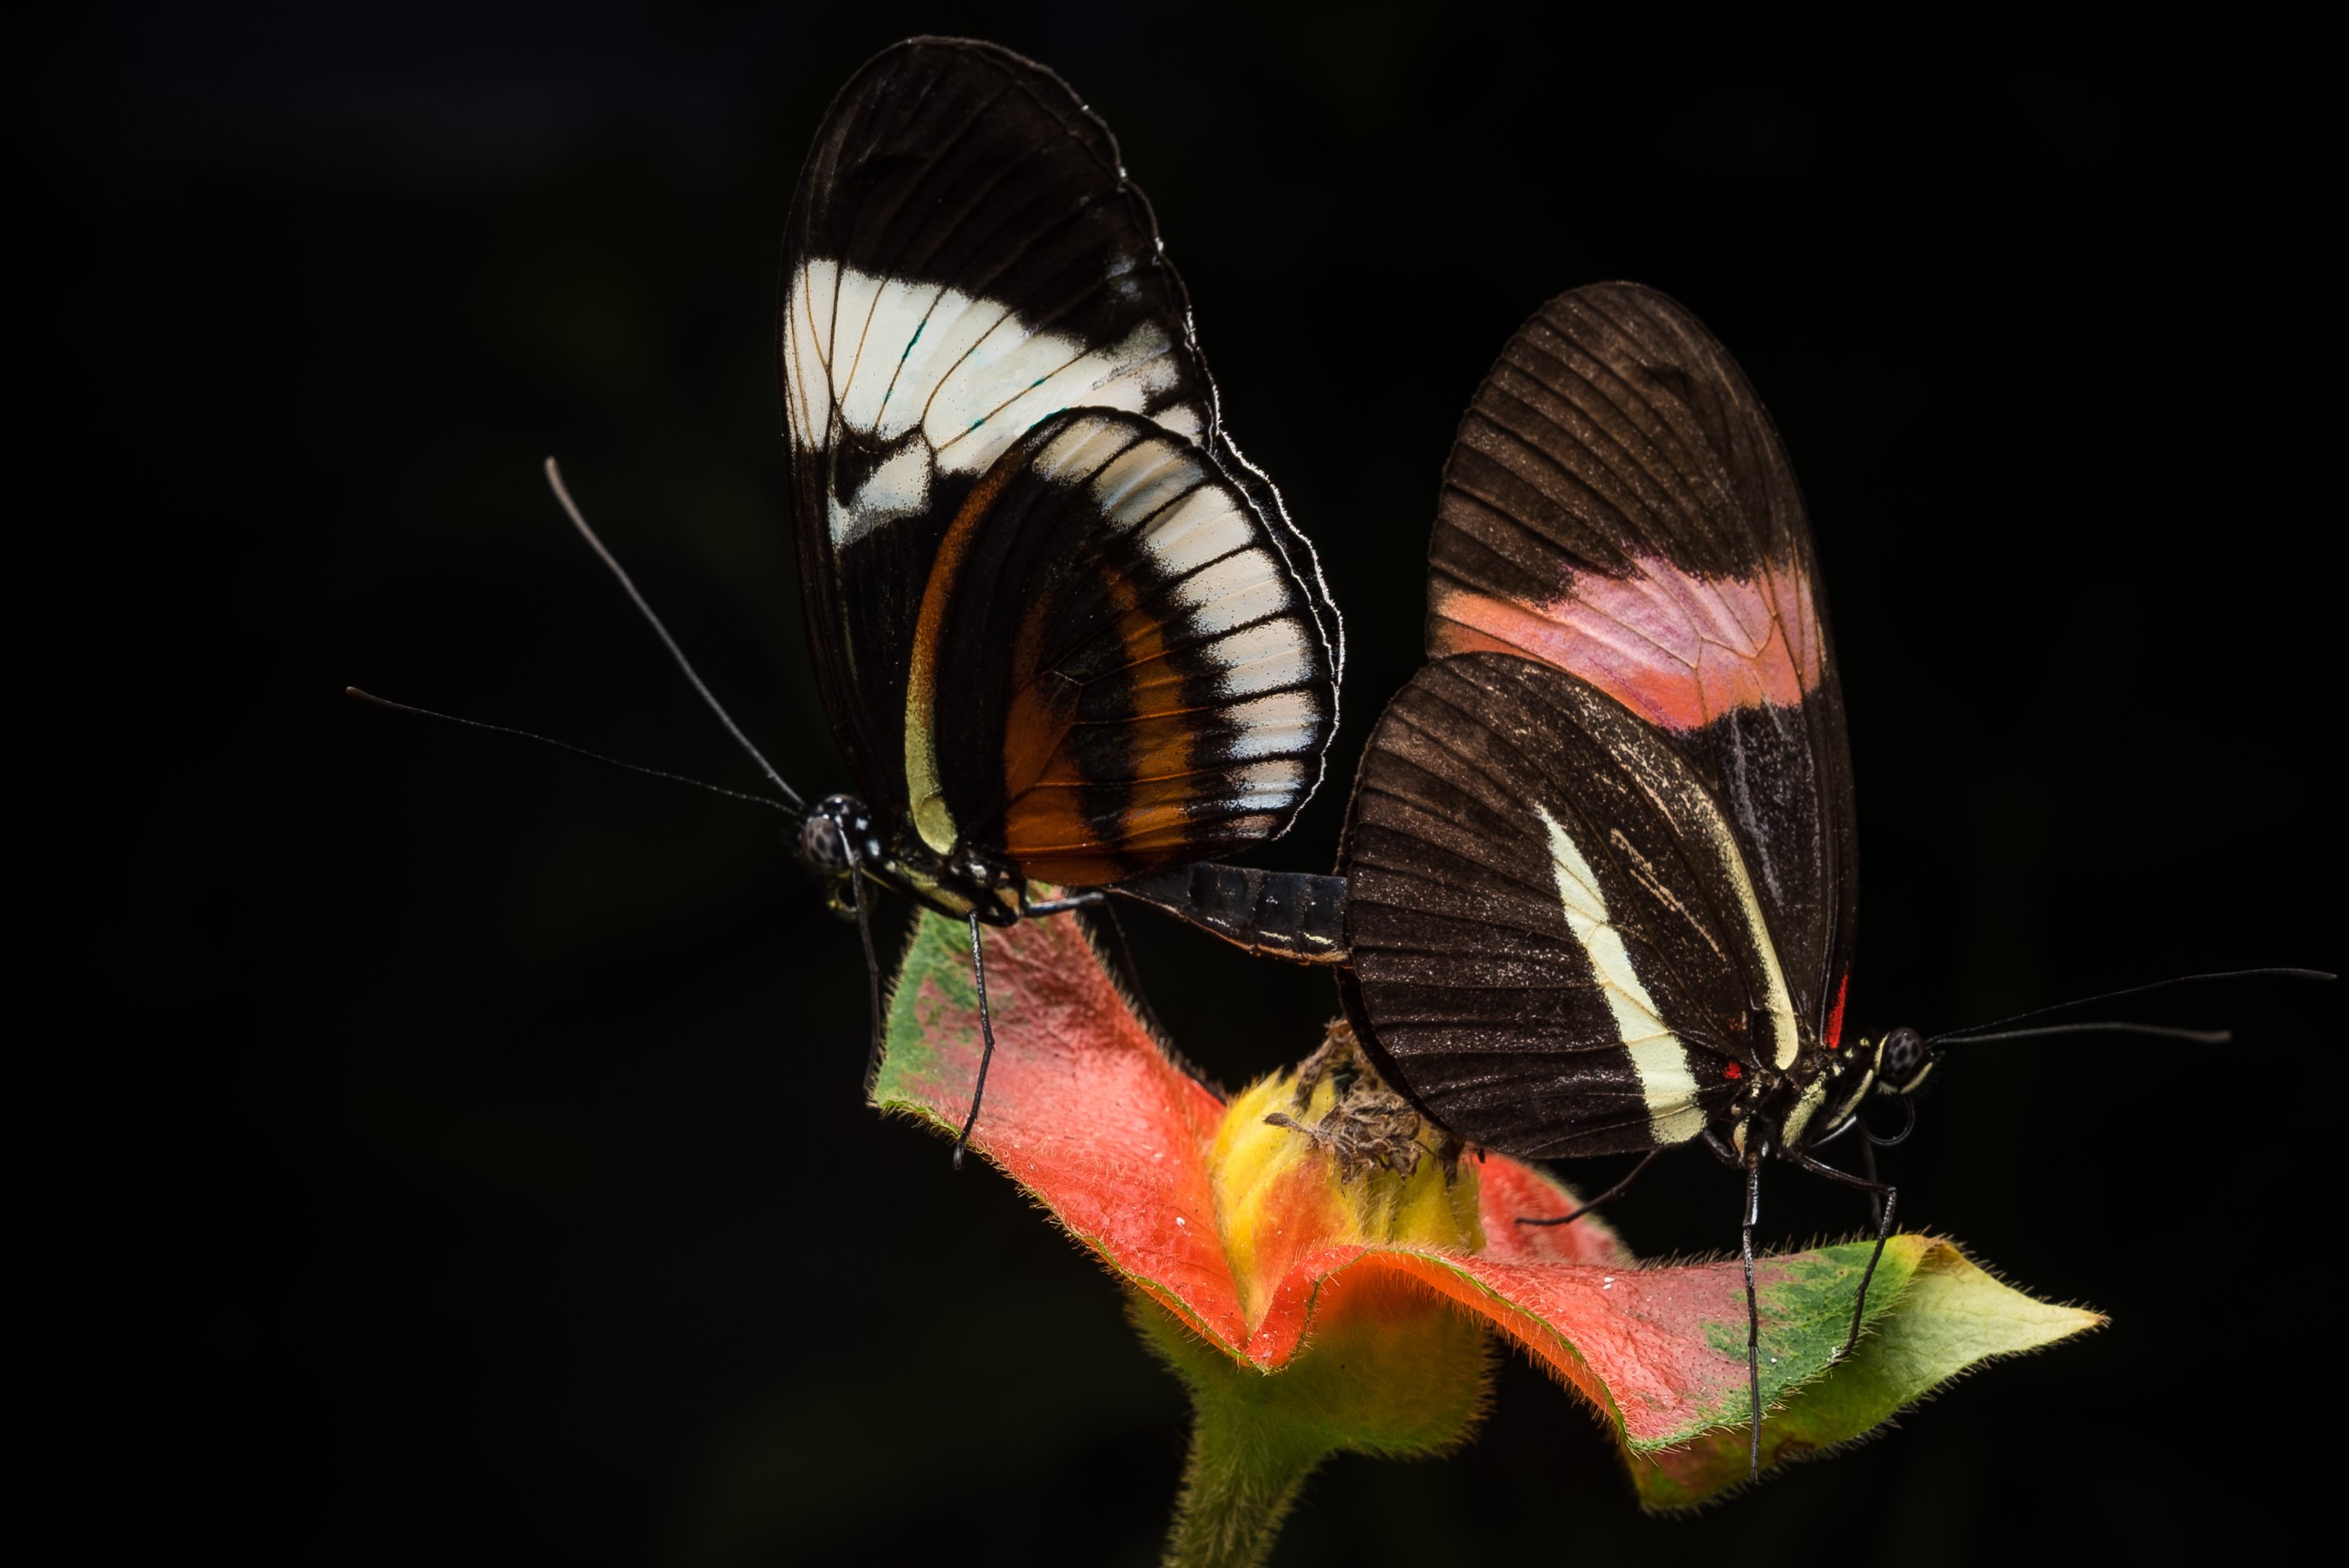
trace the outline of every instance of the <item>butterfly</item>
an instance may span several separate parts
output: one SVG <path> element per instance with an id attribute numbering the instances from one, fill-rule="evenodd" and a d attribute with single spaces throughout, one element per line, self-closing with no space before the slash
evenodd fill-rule
<path id="1" fill-rule="evenodd" d="M 1784 1160 L 1877 1195 L 1878 1253 L 1898 1199 L 1892 1189 L 1824 1164 L 1815 1151 L 1852 1128 L 1871 1098 L 1906 1100 L 1930 1078 L 1941 1052 L 1911 1028 L 1847 1039 L 1845 1025 L 1857 903 L 1851 769 L 1845 716 L 1805 507 L 1783 444 L 1752 386 L 1722 345 L 1683 307 L 1651 288 L 1608 283 L 1553 299 L 1514 335 L 1471 402 L 1446 465 L 1431 551 L 1425 665 L 1391 702 L 1371 733 L 1350 807 L 1340 870 L 1347 881 L 1342 997 L 1357 1033 L 1384 1076 L 1461 1142 L 1535 1159 L 1647 1153 L 1700 1141 L 1745 1174 L 1749 1292 L 1761 1164 Z M 1749 1344 L 1759 1432 L 1757 1321 Z"/>
<path id="2" fill-rule="evenodd" d="M 809 810 L 795 830 L 801 857 L 859 913 L 867 878 L 968 924 L 983 988 L 978 928 L 1067 907 L 1071 899 L 1031 900 L 1031 887 L 1128 888 L 1215 930 L 1256 880 L 1214 858 L 1282 834 L 1317 788 L 1336 718 L 1343 632 L 1313 552 L 1268 480 L 1232 444 L 1193 331 L 1187 295 L 1107 127 L 1047 68 L 986 42 L 917 37 L 881 52 L 842 88 L 819 128 L 790 212 L 779 293 L 778 341 L 794 518 L 811 644 L 826 714 L 857 786 Z M 1319 907 L 1278 924 L 1296 948 L 1337 948 L 1336 911 Z"/>

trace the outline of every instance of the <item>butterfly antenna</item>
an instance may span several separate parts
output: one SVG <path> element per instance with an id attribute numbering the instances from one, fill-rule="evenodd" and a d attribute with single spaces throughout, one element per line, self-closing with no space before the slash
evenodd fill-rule
<path id="1" fill-rule="evenodd" d="M 619 583 L 647 622 L 651 625 L 687 679 L 735 740 L 785 798 L 793 811 L 803 810 L 802 799 L 771 765 L 710 691 L 623 566 L 595 533 L 567 490 L 555 459 L 550 456 L 544 462 L 545 475 L 554 496 L 579 533 Z"/>
<path id="2" fill-rule="evenodd" d="M 2225 1044 L 2232 1039 L 2231 1030 L 2200 1030 L 2127 1021 L 2096 1021 L 1934 1037 L 1931 1044 L 1987 1042 L 2087 1033 L 2121 1033 L 2168 1038 L 2203 1044 Z"/>
<path id="3" fill-rule="evenodd" d="M 791 814 L 791 810 L 771 799 L 719 786 L 684 775 L 621 760 L 581 747 L 519 728 L 479 721 L 386 699 L 355 686 L 345 687 L 347 697 L 390 710 L 472 729 L 524 739 L 568 752 L 618 769 L 691 786 L 705 791 L 757 805 L 766 809 Z"/>
<path id="4" fill-rule="evenodd" d="M 952 1150 L 954 1169 L 961 1170 L 965 1151 L 983 1100 L 987 1078 L 995 1046 L 987 992 L 982 942 L 982 924 L 975 910 L 968 916 L 974 980 L 977 992 L 982 1037 L 982 1053 L 968 1113 Z"/>
<path id="5" fill-rule="evenodd" d="M 863 883 L 864 880 L 859 853 L 844 825 L 834 820 L 833 823 L 850 865 L 850 892 L 867 969 L 871 1030 L 864 1088 L 869 1099 L 882 1063 L 884 1034 L 880 972 Z"/>
<path id="6" fill-rule="evenodd" d="M 2178 976 L 2077 998 L 1930 1037 L 1929 1043 L 1938 1044 L 1970 1038 L 2018 1037 L 2011 1035 L 1994 1036 L 1985 1033 L 2080 1006 L 2144 994 L 2183 985 L 2254 977 L 2282 977 L 2329 982 L 2337 977 L 2330 972 L 2301 967 L 2271 966 Z M 2076 1030 L 2121 1029 L 2130 1032 L 2158 1032 L 2155 1026 L 2101 1024 L 2066 1026 Z M 2209 1037 L 2188 1031 L 2176 1032 L 2183 1037 L 2209 1040 Z M 2051 1028 L 2046 1033 L 2064 1032 Z"/>

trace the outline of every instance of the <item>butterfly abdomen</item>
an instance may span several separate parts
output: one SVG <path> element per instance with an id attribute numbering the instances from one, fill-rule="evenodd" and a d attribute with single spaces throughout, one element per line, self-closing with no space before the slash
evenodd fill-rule
<path id="1" fill-rule="evenodd" d="M 1147 874 L 1116 885 L 1112 890 L 1122 896 L 1159 908 L 1258 954 L 1308 963 L 1334 964 L 1344 960 L 1347 882 L 1341 877 L 1272 872 L 1213 863 L 1197 863 Z"/>

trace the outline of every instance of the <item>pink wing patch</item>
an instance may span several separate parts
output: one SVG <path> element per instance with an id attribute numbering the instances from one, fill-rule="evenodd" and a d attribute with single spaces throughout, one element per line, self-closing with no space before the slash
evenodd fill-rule
<path id="1" fill-rule="evenodd" d="M 1806 574 L 1794 565 L 1766 564 L 1756 579 L 1694 576 L 1660 558 L 1640 558 L 1629 578 L 1575 573 L 1557 596 L 1530 604 L 1478 593 L 1447 583 L 1437 583 L 1432 613 L 1431 653 L 1439 656 L 1490 650 L 1532 657 L 1584 678 L 1651 722 L 1671 730 L 1692 730 L 1739 707 L 1797 706 L 1823 679 L 1823 645 Z"/>

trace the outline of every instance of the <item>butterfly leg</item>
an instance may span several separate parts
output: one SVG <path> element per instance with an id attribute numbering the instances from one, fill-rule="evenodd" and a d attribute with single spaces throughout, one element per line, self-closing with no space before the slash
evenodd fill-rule
<path id="1" fill-rule="evenodd" d="M 1058 914 L 1104 904 L 1107 899 L 1106 892 L 1098 889 L 1082 892 L 1071 895 L 1027 904 L 1023 912 L 1026 917 L 1032 918 Z"/>
<path id="2" fill-rule="evenodd" d="M 1758 1296 L 1756 1292 L 1754 1233 L 1758 1222 L 1758 1166 L 1749 1166 L 1746 1174 L 1746 1200 L 1741 1233 L 1741 1247 L 1749 1314 L 1748 1356 L 1750 1404 L 1752 1427 L 1749 1453 L 1749 1480 L 1758 1480 L 1763 1412 L 1759 1377 Z"/>
<path id="3" fill-rule="evenodd" d="M 988 1073 L 995 1046 L 987 993 L 982 941 L 983 925 L 976 911 L 968 916 L 974 983 L 977 992 L 982 1037 L 982 1053 L 969 1110 L 953 1148 L 953 1165 L 957 1171 L 962 1167 L 965 1150 L 983 1101 Z"/>
<path id="4" fill-rule="evenodd" d="M 1860 1144 L 1862 1173 L 1866 1180 L 1873 1183 L 1880 1181 L 1873 1144 L 1863 1135 Z M 1882 1194 L 1870 1191 L 1869 1196 L 1872 1221 L 1881 1229 L 1884 1222 L 1884 1205 Z"/>
<path id="5" fill-rule="evenodd" d="M 1660 1146 L 1645 1156 L 1627 1175 L 1600 1195 L 1585 1202 L 1566 1216 L 1553 1218 L 1517 1216 L 1516 1224 L 1532 1226 L 1556 1226 L 1570 1223 L 1624 1192 L 1668 1146 Z"/>
<path id="6" fill-rule="evenodd" d="M 1861 1281 L 1855 1305 L 1850 1333 L 1837 1357 L 1848 1355 L 1855 1347 L 1862 1324 L 1868 1288 L 1886 1245 L 1897 1209 L 1897 1188 L 1845 1172 L 1797 1151 L 1790 1156 L 1794 1164 L 1843 1185 L 1870 1192 L 1871 1198 L 1881 1202 L 1875 1246 Z"/>
<path id="7" fill-rule="evenodd" d="M 863 889 L 864 878 L 856 849 L 845 827 L 833 820 L 850 869 L 848 882 L 867 968 L 870 1029 L 867 1068 L 863 1084 L 869 1098 L 880 1068 L 884 1046 L 884 1020 L 881 998 L 881 978 L 867 906 Z"/>

